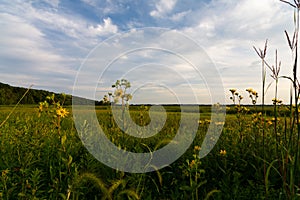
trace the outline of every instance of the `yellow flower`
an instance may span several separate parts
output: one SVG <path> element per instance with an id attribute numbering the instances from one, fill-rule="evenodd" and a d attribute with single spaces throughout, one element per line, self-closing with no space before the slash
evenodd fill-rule
<path id="1" fill-rule="evenodd" d="M 256 91 L 252 91 L 252 94 L 257 97 L 258 97 L 258 93 Z"/>
<path id="2" fill-rule="evenodd" d="M 243 108 L 245 112 L 249 112 L 251 110 L 246 107 L 243 107 Z"/>
<path id="3" fill-rule="evenodd" d="M 39 112 L 42 112 L 43 110 L 43 104 L 41 103 L 39 103 Z"/>
<path id="4" fill-rule="evenodd" d="M 273 122 L 275 122 L 275 118 L 274 117 L 270 120 Z M 279 121 L 280 121 L 280 118 L 278 116 L 276 120 Z"/>
<path id="5" fill-rule="evenodd" d="M 229 90 L 233 95 L 236 91 L 236 89 L 231 89 Z"/>
<path id="6" fill-rule="evenodd" d="M 281 100 L 274 98 L 273 97 L 272 101 L 274 105 L 276 104 L 280 104 L 278 105 L 282 104 L 282 100 Z"/>
<path id="7" fill-rule="evenodd" d="M 207 119 L 205 119 L 205 123 L 211 123 L 211 120 Z"/>
<path id="8" fill-rule="evenodd" d="M 259 111 L 258 116 L 261 116 L 263 114 L 260 112 Z"/>
<path id="9" fill-rule="evenodd" d="M 65 117 L 70 113 L 64 108 L 61 107 L 57 109 L 56 112 L 57 116 L 64 118 Z"/>
<path id="10" fill-rule="evenodd" d="M 189 167 L 192 168 L 195 164 L 196 163 L 195 160 L 193 160 L 189 163 Z"/>
<path id="11" fill-rule="evenodd" d="M 224 122 L 215 122 L 215 125 L 224 125 L 226 123 Z"/>
<path id="12" fill-rule="evenodd" d="M 246 89 L 247 92 L 252 93 L 253 89 L 251 88 Z"/>
<path id="13" fill-rule="evenodd" d="M 194 146 L 194 151 L 200 151 L 201 147 L 199 146 Z"/>
<path id="14" fill-rule="evenodd" d="M 5 170 L 3 170 L 2 173 L 2 177 L 5 177 L 9 172 L 9 170 L 7 169 Z"/>
<path id="15" fill-rule="evenodd" d="M 227 152 L 225 151 L 227 150 L 220 150 L 220 155 L 225 156 Z"/>

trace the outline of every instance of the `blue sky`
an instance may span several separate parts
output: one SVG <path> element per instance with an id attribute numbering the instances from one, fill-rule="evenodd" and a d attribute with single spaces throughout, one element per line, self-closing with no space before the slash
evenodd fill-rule
<path id="1" fill-rule="evenodd" d="M 212 103 L 216 100 L 209 100 L 211 90 L 224 94 L 226 98 L 226 103 L 230 103 L 228 89 L 237 88 L 243 96 L 247 96 L 245 89 L 250 87 L 256 89 L 261 95 L 261 71 L 260 60 L 251 46 L 263 47 L 265 39 L 269 38 L 268 62 L 273 65 L 275 49 L 279 50 L 279 58 L 282 62 L 281 75 L 291 75 L 291 57 L 284 34 L 285 28 L 290 34 L 293 30 L 293 10 L 288 6 L 276 0 L 207 0 L 203 1 L 195 0 L 151 0 L 147 1 L 127 0 L 46 0 L 36 1 L 14 0 L 8 1 L 0 0 L 0 22 L 1 26 L 0 49 L 0 81 L 12 85 L 26 87 L 33 84 L 35 88 L 72 94 L 75 79 L 87 55 L 98 45 L 117 34 L 130 33 L 134 30 L 138 30 L 148 27 L 157 27 L 166 28 L 188 36 L 200 45 L 210 58 L 221 76 L 224 88 L 206 88 L 205 83 L 207 77 L 193 76 L 190 68 L 185 64 L 161 52 L 141 51 L 136 54 L 125 55 L 128 64 L 132 63 L 131 70 L 138 65 L 137 70 L 132 72 L 125 67 L 121 70 L 117 67 L 108 69 L 103 78 L 98 80 L 95 97 L 100 99 L 109 89 L 114 80 L 123 77 L 128 78 L 132 83 L 133 103 L 176 103 L 176 98 L 181 95 L 186 100 L 180 103 Z M 285 80 L 280 80 L 280 98 L 287 102 L 288 98 L 289 83 Z M 273 95 L 273 86 L 267 91 L 267 102 L 270 103 Z M 190 87 L 198 98 L 196 102 L 191 95 Z M 182 77 L 186 78 L 190 84 L 182 83 Z M 98 78 L 103 68 L 97 68 Z M 89 90 L 88 84 L 80 89 Z M 249 103 L 248 97 L 244 99 L 244 103 Z M 268 73 L 268 84 L 272 81 Z M 164 41 L 157 41 L 158 45 Z M 139 59 L 138 63 L 133 61 Z M 147 56 L 152 59 L 147 60 Z"/>

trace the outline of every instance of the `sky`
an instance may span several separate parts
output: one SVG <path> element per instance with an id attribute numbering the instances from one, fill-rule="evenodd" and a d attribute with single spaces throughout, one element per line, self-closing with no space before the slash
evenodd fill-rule
<path id="1" fill-rule="evenodd" d="M 284 33 L 285 29 L 291 34 L 294 29 L 293 23 L 294 9 L 278 0 L 175 0 L 149 0 L 145 1 L 127 0 L 41 0 L 34 1 L 20 0 L 0 0 L 0 24 L 1 28 L 0 47 L 0 81 L 14 86 L 28 87 L 33 84 L 33 88 L 78 95 L 90 98 L 101 99 L 103 95 L 112 90 L 111 85 L 118 79 L 124 78 L 129 80 L 132 87 L 127 91 L 133 94 L 132 103 L 218 103 L 231 103 L 229 89 L 234 88 L 244 96 L 242 103 L 246 104 L 250 103 L 246 89 L 253 88 L 259 93 L 258 103 L 261 102 L 262 73 L 261 61 L 252 47 L 263 48 L 266 39 L 268 39 L 267 62 L 274 66 L 275 50 L 278 49 L 278 58 L 282 63 L 280 74 L 284 76 L 292 76 L 292 57 Z M 279 79 L 279 98 L 288 103 L 290 83 L 284 79 Z M 271 103 L 274 95 L 274 83 L 266 91 L 266 103 Z M 271 72 L 267 70 L 267 85 L 272 84 Z"/>

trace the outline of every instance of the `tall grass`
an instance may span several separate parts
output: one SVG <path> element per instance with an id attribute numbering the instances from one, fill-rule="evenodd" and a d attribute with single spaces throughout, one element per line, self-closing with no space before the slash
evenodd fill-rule
<path id="1" fill-rule="evenodd" d="M 299 107 L 298 103 L 300 92 L 299 82 L 297 77 L 298 59 L 298 45 L 299 23 L 299 17 L 300 1 L 296 0 L 292 3 L 282 0 L 279 1 L 287 4 L 295 9 L 294 14 L 294 28 L 293 37 L 290 37 L 286 30 L 285 33 L 292 56 L 292 76 L 279 76 L 281 63 L 277 59 L 277 49 L 275 53 L 275 64 L 271 66 L 265 61 L 266 55 L 267 43 L 266 41 L 264 50 L 254 48 L 256 52 L 261 59 L 262 63 L 262 109 L 264 112 L 264 100 L 266 73 L 266 69 L 265 64 L 271 72 L 271 76 L 275 82 L 275 92 L 273 101 L 274 107 L 274 135 L 276 146 L 276 153 L 280 175 L 283 182 L 283 187 L 287 196 L 292 199 L 297 198 L 300 185 L 299 180 L 299 150 L 300 136 Z M 280 78 L 284 78 L 290 80 L 292 84 L 292 89 L 290 95 L 291 98 L 289 107 L 291 112 L 289 120 L 291 124 L 289 128 L 287 123 L 285 123 L 284 134 L 284 138 L 279 138 L 278 134 L 278 104 L 281 103 L 278 99 L 278 82 Z M 267 181 L 267 175 L 273 162 L 270 165 L 267 173 L 265 164 L 267 160 L 265 156 L 266 154 L 264 149 L 264 176 Z M 265 120 L 263 120 L 263 148 L 265 145 Z M 266 195 L 268 190 L 268 182 L 265 182 Z M 290 136 L 286 137 L 289 131 Z M 286 117 L 284 122 L 287 122 Z"/>
<path id="2" fill-rule="evenodd" d="M 298 106 L 299 90 L 299 83 L 297 77 L 298 52 L 299 12 L 300 2 L 296 0 L 292 3 L 282 1 L 295 8 L 295 29 L 292 38 L 285 32 L 293 59 L 292 68 L 292 76 L 280 76 L 280 68 L 281 64 L 278 60 L 277 49 L 275 53 L 275 63 L 272 65 L 266 62 L 267 46 L 267 40 L 263 49 L 254 48 L 261 60 L 262 74 L 262 102 L 261 106 L 256 105 L 258 96 L 256 91 L 248 89 L 253 106 L 242 106 L 243 97 L 237 90 L 231 89 L 233 105 L 227 107 L 228 113 L 222 134 L 212 151 L 204 158 L 200 159 L 198 155 L 203 140 L 210 124 L 210 106 L 200 106 L 201 113 L 199 123 L 198 131 L 192 145 L 178 160 L 165 168 L 144 174 L 125 173 L 105 166 L 93 157 L 84 146 L 85 141 L 80 140 L 79 134 L 87 135 L 92 134 L 88 123 L 83 123 L 80 130 L 75 129 L 71 109 L 66 107 L 53 96 L 48 98 L 35 108 L 24 106 L 6 107 L 0 107 L 0 156 L 0 199 L 132 199 L 300 199 L 300 165 L 299 157 L 300 127 Z M 143 153 L 152 152 L 168 144 L 174 137 L 178 129 L 181 119 L 180 106 L 173 105 L 164 107 L 167 111 L 167 120 L 161 131 L 155 136 L 145 139 L 139 139 L 124 134 L 113 118 L 111 107 L 107 106 L 96 107 L 96 112 L 99 123 L 108 138 L 115 144 L 128 151 Z M 149 109 L 145 106 L 130 106 L 129 113 L 133 121 L 142 126 L 150 123 Z M 288 105 L 281 104 L 277 91 L 280 86 L 279 80 L 284 78 L 291 81 L 292 85 L 290 95 L 291 99 Z M 275 90 L 272 108 L 265 100 L 266 76 L 270 73 L 275 83 Z M 188 115 L 198 115 L 190 108 Z"/>

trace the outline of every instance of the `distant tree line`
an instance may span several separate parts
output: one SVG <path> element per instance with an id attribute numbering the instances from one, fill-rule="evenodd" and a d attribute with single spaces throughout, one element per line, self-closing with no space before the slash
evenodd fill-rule
<path id="1" fill-rule="evenodd" d="M 55 98 L 61 102 L 64 102 L 64 105 L 71 105 L 72 103 L 72 97 L 71 95 L 67 95 L 59 94 L 43 90 L 30 89 L 29 91 L 20 103 L 23 104 L 38 104 L 39 102 L 43 102 L 46 98 L 48 96 L 52 96 L 50 95 L 55 94 Z M 26 88 L 16 87 L 11 86 L 7 84 L 1 83 L 0 84 L 0 105 L 13 105 L 17 103 L 21 98 L 27 90 Z M 85 101 L 90 101 L 95 102 L 96 106 L 97 105 L 101 103 L 100 102 L 96 102 L 95 101 L 82 98 L 78 98 L 82 101 L 87 102 Z"/>

